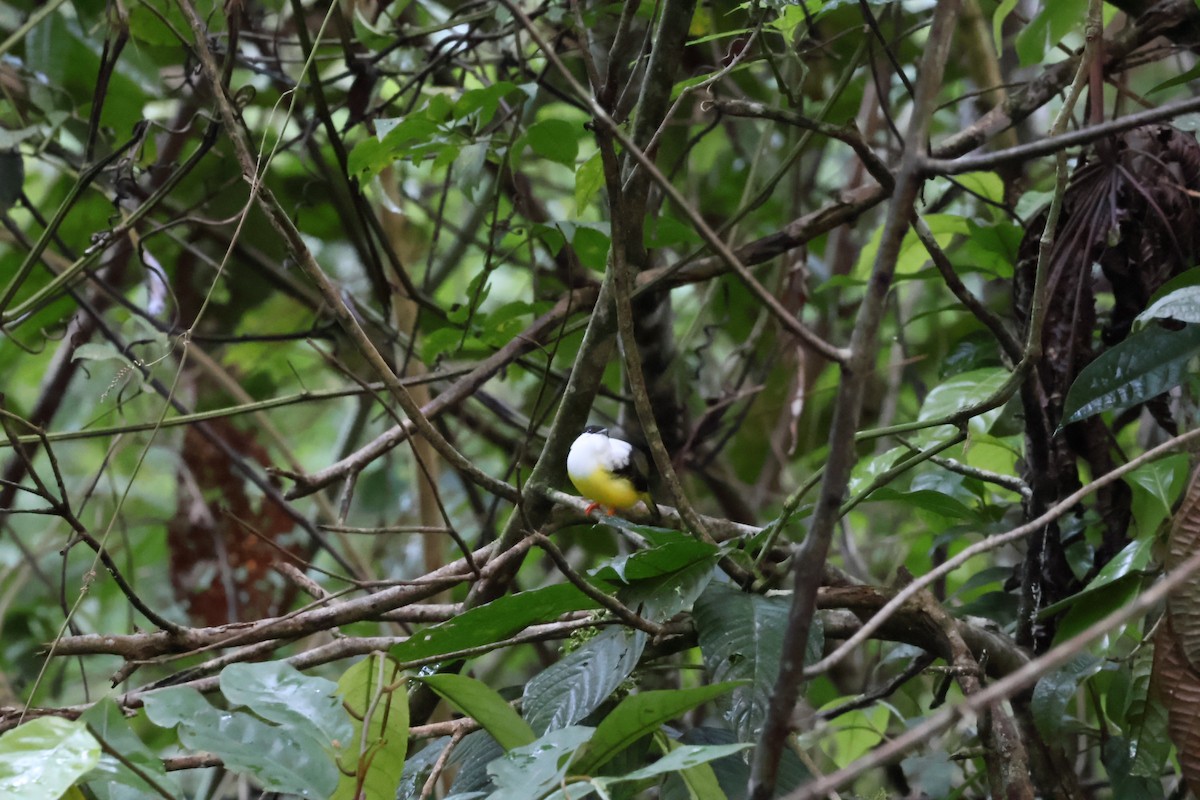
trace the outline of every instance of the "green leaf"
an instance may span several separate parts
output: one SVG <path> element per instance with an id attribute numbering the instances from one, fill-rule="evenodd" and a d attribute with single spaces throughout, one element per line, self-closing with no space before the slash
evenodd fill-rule
<path id="1" fill-rule="evenodd" d="M 571 243 L 581 263 L 587 268 L 599 271 L 603 271 L 606 267 L 608 254 L 611 242 L 608 234 L 593 227 L 579 225 L 575 230 Z"/>
<path id="2" fill-rule="evenodd" d="M 486 183 L 482 178 L 489 150 L 489 141 L 485 139 L 461 147 L 455 161 L 456 166 L 455 175 L 456 184 L 471 202 L 478 202 L 483 191 Z"/>
<path id="3" fill-rule="evenodd" d="M 1133 488 L 1132 512 L 1137 526 L 1138 538 L 1152 535 L 1170 515 L 1175 502 L 1185 486 L 1189 468 L 1189 457 L 1184 454 L 1175 454 L 1142 466 L 1125 476 L 1124 480 Z"/>
<path id="4" fill-rule="evenodd" d="M 594 729 L 580 726 L 570 726 L 549 732 L 527 746 L 516 748 L 490 763 L 487 772 L 492 775 L 496 790 L 488 796 L 489 800 L 536 800 L 561 784 L 568 774 L 572 758 L 593 735 Z"/>
<path id="5" fill-rule="evenodd" d="M 337 789 L 339 772 L 331 757 L 315 741 L 309 733 L 289 727 L 269 724 L 246 712 L 221 710 L 210 705 L 200 693 L 189 687 L 172 687 L 153 692 L 144 698 L 147 717 L 159 727 L 177 727 L 181 743 L 190 750 L 211 752 L 221 758 L 228 770 L 254 777 L 266 790 L 300 795 L 307 798 L 327 798 Z"/>
<path id="6" fill-rule="evenodd" d="M 1027 67 L 1042 61 L 1048 49 L 1058 44 L 1067 33 L 1077 29 L 1081 30 L 1086 18 L 1087 0 L 1055 0 L 1055 2 L 1045 4 L 1042 9 L 1017 36 L 1016 49 L 1022 67 Z"/>
<path id="7" fill-rule="evenodd" d="M 1103 661 L 1088 653 L 1081 653 L 1070 662 L 1054 672 L 1041 678 L 1035 686 L 1031 701 L 1031 706 L 1035 723 L 1044 736 L 1051 740 L 1057 739 L 1062 735 L 1064 725 L 1067 720 L 1067 705 L 1074 696 L 1083 680 L 1098 672 L 1103 665 Z"/>
<path id="8" fill-rule="evenodd" d="M 1011 279 L 1019 245 L 1024 230 L 1016 225 L 1007 221 L 984 225 L 968 219 L 968 233 L 962 242 L 950 255 L 951 263 L 960 274 L 977 272 L 1003 279 Z"/>
<path id="9" fill-rule="evenodd" d="M 721 554 L 718 550 L 681 566 L 675 571 L 658 576 L 641 579 L 621 588 L 617 593 L 617 598 L 629 607 L 634 608 L 643 616 L 658 622 L 663 622 L 690 608 L 716 575 L 715 566 Z"/>
<path id="10" fill-rule="evenodd" d="M 114 360 L 129 366 L 130 362 L 113 344 L 106 342 L 89 342 L 79 345 L 72 353 L 72 360 L 103 361 Z"/>
<path id="11" fill-rule="evenodd" d="M 312 736 L 322 746 L 333 750 L 335 742 L 348 743 L 353 735 L 350 719 L 336 694 L 337 684 L 323 678 L 305 675 L 284 660 L 253 663 L 234 663 L 224 668 L 220 675 L 221 693 L 233 704 L 247 707 L 261 717 L 290 729 Z"/>
<path id="12" fill-rule="evenodd" d="M 918 420 L 923 421 L 939 419 L 979 404 L 993 397 L 1009 378 L 1010 372 L 998 367 L 979 369 L 953 376 L 932 389 L 927 395 L 918 415 Z M 970 419 L 969 426 L 973 432 L 986 433 L 1002 412 L 1002 408 L 995 408 Z"/>
<path id="13" fill-rule="evenodd" d="M 1065 641 L 1136 599 L 1142 588 L 1145 579 L 1140 574 L 1128 574 L 1096 589 L 1086 595 L 1086 602 L 1077 602 L 1084 597 L 1077 595 L 1072 597 L 1069 610 L 1058 625 L 1054 640 L 1056 644 Z M 1123 627 L 1119 627 L 1099 640 L 1101 648 L 1107 648 L 1110 642 L 1120 637 Z"/>
<path id="14" fill-rule="evenodd" d="M 822 737 L 822 744 L 839 768 L 844 767 L 863 756 L 883 740 L 891 712 L 887 705 L 881 704 L 865 709 L 855 709 L 839 717 L 831 736 L 827 734 Z"/>
<path id="15" fill-rule="evenodd" d="M 582 215 L 604 183 L 603 167 L 599 150 L 581 164 L 576 171 L 574 196 L 577 215 Z"/>
<path id="16" fill-rule="evenodd" d="M 1101 750 L 1101 761 L 1107 772 L 1114 798 L 1138 798 L 1138 800 L 1158 800 L 1164 797 L 1161 774 L 1170 744 L 1169 739 L 1165 739 L 1166 747 L 1163 761 L 1158 774 L 1152 777 L 1139 775 L 1135 772 L 1135 759 L 1131 754 L 1134 746 L 1125 736 L 1114 736 L 1104 741 Z"/>
<path id="17" fill-rule="evenodd" d="M 515 85 L 507 81 L 499 81 L 486 87 L 464 91 L 453 107 L 453 114 L 456 119 L 462 120 L 474 115 L 477 129 L 488 124 L 493 117 L 502 99 L 518 89 Z"/>
<path id="18" fill-rule="evenodd" d="M 408 701 L 397 663 L 380 653 L 374 653 L 349 668 L 338 681 L 337 693 L 352 719 L 353 734 L 339 756 L 340 778 L 338 786 L 331 800 L 355 800 L 359 797 L 396 797 L 406 761 L 408 738 Z"/>
<path id="19" fill-rule="evenodd" d="M 629 583 L 650 579 L 657 579 L 685 568 L 697 562 L 709 562 L 720 551 L 719 547 L 689 537 L 659 546 L 612 559 L 605 565 L 592 571 L 590 575 L 598 579 L 614 583 Z"/>
<path id="20" fill-rule="evenodd" d="M 596 709 L 635 669 L 645 646 L 646 633 L 612 626 L 602 631 L 529 680 L 524 689 L 522 707 L 525 718 L 535 731 L 541 733 L 576 723 Z"/>
<path id="21" fill-rule="evenodd" d="M 574 168 L 578 152 L 578 138 L 579 132 L 577 126 L 565 120 L 559 119 L 543 119 L 531 125 L 526 133 L 526 138 L 533 151 L 543 158 Z"/>
<path id="22" fill-rule="evenodd" d="M 916 273 L 930 261 L 927 250 L 914 231 L 909 230 L 902 241 L 895 268 L 895 274 L 899 276 L 912 275 Z M 946 214 L 929 214 L 923 218 L 934 235 L 935 241 L 944 249 L 948 247 L 955 236 L 969 233 L 970 229 L 966 218 L 958 215 Z M 883 228 L 882 222 L 875 230 L 861 252 L 851 276 L 860 279 L 867 279 L 872 271 L 881 240 Z"/>
<path id="23" fill-rule="evenodd" d="M 1092 597 L 1107 586 L 1124 578 L 1133 576 L 1140 577 L 1141 570 L 1145 570 L 1151 558 L 1155 542 L 1153 536 L 1145 536 L 1131 542 L 1101 569 L 1083 590 L 1073 595 L 1041 609 L 1038 615 L 1038 619 L 1046 619 L 1088 597 Z"/>
<path id="24" fill-rule="evenodd" d="M 106 744 L 140 771 L 136 772 L 120 760 L 106 753 L 101 754 L 99 763 L 83 780 L 100 797 L 122 797 L 129 794 L 119 787 L 130 787 L 138 791 L 140 796 L 154 796 L 159 793 L 146 781 L 147 776 L 158 787 L 173 795 L 179 796 L 180 790 L 174 778 L 166 772 L 162 760 L 143 743 L 114 701 L 106 696 L 82 714 L 80 719 L 98 739 Z"/>
<path id="25" fill-rule="evenodd" d="M 1005 183 L 996 172 L 970 172 L 955 176 L 954 180 L 965 189 L 980 197 L 996 203 L 1002 203 L 1004 198 L 1004 191 Z"/>
<path id="26" fill-rule="evenodd" d="M 714 699 L 742 685 L 740 681 L 728 681 L 689 689 L 666 690 L 642 692 L 626 698 L 599 724 L 587 745 L 576 755 L 572 768 L 576 772 L 590 774 L 642 737 L 654 732 L 664 723 L 697 706 Z"/>
<path id="27" fill-rule="evenodd" d="M 740 752 L 753 746 L 751 743 L 736 743 L 725 745 L 679 745 L 650 765 L 618 777 L 604 779 L 606 783 L 643 780 L 672 772 L 680 771 Z"/>
<path id="28" fill-rule="evenodd" d="M 1177 289 L 1151 303 L 1148 307 L 1137 316 L 1137 321 L 1143 321 L 1155 319 L 1173 319 L 1181 322 L 1194 323 L 1200 323 L 1200 285 L 1192 285 Z"/>
<path id="29" fill-rule="evenodd" d="M 42 717 L 18 726 L 0 736 L 0 796 L 8 800 L 52 800 L 61 796 L 100 761 L 101 747 L 82 722 L 53 717 Z"/>
<path id="30" fill-rule="evenodd" d="M 464 675 L 447 673 L 417 678 L 465 714 L 477 721 L 506 751 L 529 744 L 536 739 L 533 729 L 496 691 L 479 681 Z"/>
<path id="31" fill-rule="evenodd" d="M 449 620 L 416 633 L 407 640 L 391 648 L 390 654 L 402 663 L 420 660 L 501 641 L 530 625 L 551 621 L 563 613 L 598 608 L 597 603 L 571 584 L 556 584 L 543 588 L 502 597 L 478 608 L 472 609 Z"/>
<path id="32" fill-rule="evenodd" d="M 417 800 L 435 764 L 451 740 L 448 735 L 426 743 L 424 747 L 414 754 L 406 757 L 399 785 L 394 794 L 380 795 L 386 797 L 394 797 L 398 800 Z M 465 746 L 471 738 L 477 734 L 494 743 L 485 732 L 477 731 L 462 740 L 461 745 Z M 457 747 L 452 756 L 458 753 Z"/>
<path id="33" fill-rule="evenodd" d="M 1145 93 L 1147 97 L 1164 90 L 1177 86 L 1190 84 L 1198 78 L 1200 78 L 1200 63 L 1198 63 L 1184 72 L 1158 84 Z"/>
<path id="34" fill-rule="evenodd" d="M 956 498 L 942 492 L 932 490 L 900 491 L 887 487 L 882 487 L 868 496 L 868 502 L 889 501 L 911 505 L 937 514 L 949 520 L 979 520 L 979 515 Z"/>
<path id="35" fill-rule="evenodd" d="M 1187 364 L 1200 350 L 1200 325 L 1188 325 L 1176 332 L 1159 326 L 1152 326 L 1136 332 L 1098 357 L 1082 370 L 1068 391 L 1064 404 L 1062 425 L 1067 425 L 1109 410 L 1122 409 L 1147 401 L 1178 385 L 1185 377 Z"/>
<path id="36" fill-rule="evenodd" d="M 993 32 L 995 48 L 997 54 L 1003 53 L 1003 25 L 1006 18 L 1015 8 L 1020 0 L 1001 0 L 993 13 Z"/>
<path id="37" fill-rule="evenodd" d="M 1142 647 L 1135 655 L 1131 663 L 1130 698 L 1124 721 L 1124 726 L 1132 745 L 1130 749 L 1132 760 L 1130 775 L 1160 780 L 1172 746 L 1169 731 L 1168 709 L 1156 696 L 1153 647 Z"/>
<path id="38" fill-rule="evenodd" d="M 782 658 L 783 640 L 791 604 L 787 597 L 768 597 L 740 591 L 724 583 L 712 583 L 695 603 L 693 617 L 704 662 L 712 681 L 747 681 L 746 685 L 735 689 L 729 699 L 726 717 L 740 741 L 756 741 L 761 730 Z M 819 658 L 823 645 L 823 635 L 815 621 L 805 652 L 806 663 L 813 663 Z"/>

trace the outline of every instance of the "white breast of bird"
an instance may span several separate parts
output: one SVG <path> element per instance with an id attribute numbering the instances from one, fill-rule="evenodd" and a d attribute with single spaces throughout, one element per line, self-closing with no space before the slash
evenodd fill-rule
<path id="1" fill-rule="evenodd" d="M 612 438 L 605 434 L 585 432 L 578 437 L 572 445 L 568 458 L 568 472 L 574 474 L 585 474 L 598 465 L 608 471 L 619 470 L 629 465 L 633 450 L 632 445 L 622 440 Z"/>

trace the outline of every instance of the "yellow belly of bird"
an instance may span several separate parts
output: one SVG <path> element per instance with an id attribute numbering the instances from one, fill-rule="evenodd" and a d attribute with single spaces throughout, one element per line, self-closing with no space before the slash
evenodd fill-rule
<path id="1" fill-rule="evenodd" d="M 634 505 L 640 500 L 640 495 L 628 479 L 621 477 L 615 477 L 599 469 L 588 475 L 569 474 L 570 479 L 578 491 L 585 497 L 609 508 L 625 509 Z"/>

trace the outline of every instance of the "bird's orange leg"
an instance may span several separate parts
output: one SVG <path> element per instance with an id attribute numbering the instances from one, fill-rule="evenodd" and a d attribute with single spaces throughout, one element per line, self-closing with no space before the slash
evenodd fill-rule
<path id="1" fill-rule="evenodd" d="M 592 512 L 599 508 L 601 504 L 597 502 L 591 502 L 587 507 L 584 512 L 585 516 L 590 516 Z"/>

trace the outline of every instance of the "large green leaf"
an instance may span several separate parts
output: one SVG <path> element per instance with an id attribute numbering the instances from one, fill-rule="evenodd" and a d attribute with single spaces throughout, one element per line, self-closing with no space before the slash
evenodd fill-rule
<path id="1" fill-rule="evenodd" d="M 1127 474 L 1124 479 L 1133 489 L 1132 511 L 1137 527 L 1137 538 L 1153 536 L 1164 521 L 1168 518 L 1186 483 L 1189 467 L 1189 456 L 1179 453 L 1146 464 Z"/>
<path id="2" fill-rule="evenodd" d="M 253 663 L 234 663 L 224 668 L 220 675 L 220 691 L 232 704 L 246 707 L 265 719 L 296 731 L 303 731 L 312 736 L 323 747 L 332 748 L 335 743 L 347 743 L 353 735 L 350 719 L 337 696 L 337 684 L 324 678 L 305 675 L 284 660 Z"/>
<path id="3" fill-rule="evenodd" d="M 1016 38 L 1016 50 L 1022 66 L 1029 66 L 1042 60 L 1047 50 L 1055 45 L 1068 33 L 1083 26 L 1086 16 L 1087 0 L 1055 0 L 1055 2 L 1045 4 L 1021 31 Z"/>
<path id="4" fill-rule="evenodd" d="M 715 760 L 706 765 L 715 775 L 721 790 L 720 800 L 746 800 L 750 769 L 746 759 L 736 754 Z M 778 773 L 776 797 L 784 795 L 808 781 L 813 777 L 792 748 L 785 748 L 782 753 Z M 725 745 L 735 743 L 735 733 L 724 728 L 703 727 L 690 728 L 679 738 L 682 744 Z M 661 800 L 695 800 L 690 783 L 685 783 L 682 775 L 668 778 L 662 787 Z"/>
<path id="5" fill-rule="evenodd" d="M 783 640 L 790 609 L 790 599 L 783 597 L 765 597 L 740 591 L 724 583 L 712 583 L 696 602 L 693 613 L 702 655 L 710 676 L 714 681 L 736 680 L 748 683 L 734 690 L 728 700 L 727 717 L 740 741 L 756 741 L 766 714 L 782 658 Z M 820 657 L 824 636 L 815 620 L 806 649 L 806 663 L 812 663 Z"/>
<path id="6" fill-rule="evenodd" d="M 526 138 L 533 151 L 544 158 L 573 168 L 578 154 L 578 136 L 581 131 L 580 127 L 562 119 L 551 118 L 538 121 L 531 126 L 526 133 Z"/>
<path id="7" fill-rule="evenodd" d="M 1114 798 L 1138 798 L 1138 800 L 1158 800 L 1164 797 L 1160 768 L 1159 776 L 1151 777 L 1138 775 L 1134 770 L 1134 759 L 1131 753 L 1134 747 L 1125 736 L 1115 736 L 1104 741 L 1101 748 L 1101 760 L 1107 772 Z"/>
<path id="8" fill-rule="evenodd" d="M 532 743 L 536 737 L 532 728 L 497 692 L 481 682 L 468 676 L 446 673 L 418 678 L 465 714 L 477 721 L 506 751 Z"/>
<path id="9" fill-rule="evenodd" d="M 1132 659 L 1130 665 L 1129 702 L 1124 717 L 1124 727 L 1131 744 L 1129 752 L 1132 758 L 1130 769 L 1131 775 L 1157 779 L 1161 776 L 1172 746 L 1168 731 L 1168 710 L 1160 700 L 1162 694 L 1154 684 L 1153 664 L 1154 658 L 1153 647 L 1142 647 Z"/>
<path id="10" fill-rule="evenodd" d="M 0 736 L 0 796 L 8 800 L 52 800 L 59 797 L 99 763 L 101 747 L 82 722 L 52 717 L 44 717 L 22 724 Z"/>
<path id="11" fill-rule="evenodd" d="M 952 376 L 928 392 L 918 415 L 920 421 L 936 420 L 959 412 L 989 400 L 1009 380 L 1010 372 L 1004 368 L 994 367 L 974 370 Z M 997 407 L 973 417 L 968 424 L 972 432 L 987 433 L 1003 409 Z"/>
<path id="12" fill-rule="evenodd" d="M 537 800 L 561 784 L 571 770 L 572 758 L 593 735 L 594 729 L 580 726 L 570 726 L 547 733 L 529 745 L 511 750 L 488 765 L 488 773 L 492 776 L 496 789 L 488 800 Z"/>
<path id="13" fill-rule="evenodd" d="M 1131 542 L 1102 568 L 1083 590 L 1073 595 L 1041 609 L 1038 615 L 1039 619 L 1046 619 L 1086 599 L 1095 600 L 1100 592 L 1112 584 L 1129 577 L 1140 577 L 1141 571 L 1145 569 L 1149 562 L 1155 542 L 1153 537 L 1147 536 Z M 1079 632 L 1074 627 L 1072 632 Z"/>
<path id="14" fill-rule="evenodd" d="M 525 686 L 522 705 L 524 717 L 536 732 L 542 733 L 576 723 L 596 709 L 632 672 L 641 656 L 647 638 L 644 632 L 612 627 L 604 630 L 529 680 Z"/>
<path id="15" fill-rule="evenodd" d="M 1153 302 L 1136 317 L 1140 321 L 1158 319 L 1173 319 L 1180 322 L 1193 323 L 1200 323 L 1200 285 L 1192 285 L 1180 287 Z"/>
<path id="16" fill-rule="evenodd" d="M 352 719 L 353 734 L 338 759 L 341 773 L 339 783 L 331 800 L 355 800 L 359 798 L 396 797 L 406 761 L 408 738 L 408 701 L 396 662 L 380 653 L 374 653 L 350 667 L 338 681 L 337 693 Z"/>
<path id="17" fill-rule="evenodd" d="M 690 607 L 712 578 L 715 564 L 721 554 L 721 548 L 672 531 L 674 536 L 658 546 L 616 558 L 591 573 L 593 577 L 611 583 L 623 584 L 617 594 L 619 600 L 654 621 L 663 621 Z"/>
<path id="18" fill-rule="evenodd" d="M 1050 740 L 1058 739 L 1063 733 L 1063 727 L 1067 719 L 1067 705 L 1074 696 L 1082 681 L 1099 671 L 1103 664 L 1101 660 L 1088 653 L 1082 653 L 1060 669 L 1041 678 L 1034 688 L 1031 703 L 1031 708 L 1035 723 L 1040 731 Z"/>
<path id="19" fill-rule="evenodd" d="M 100 800 L 115 800 L 131 796 L 135 789 L 138 797 L 158 794 L 154 787 L 177 796 L 180 791 L 173 777 L 166 772 L 162 760 L 146 746 L 134 731 L 129 721 L 111 698 L 103 698 L 82 714 L 81 719 L 95 736 L 112 750 L 121 754 L 122 761 L 107 753 L 103 753 L 97 766 L 83 779 Z M 137 768 L 136 773 L 127 763 Z M 155 786 L 148 785 L 148 780 L 153 782 Z"/>
<path id="20" fill-rule="evenodd" d="M 572 584 L 555 584 L 547 587 L 502 597 L 419 632 L 391 649 L 390 654 L 402 663 L 443 655 L 465 649 L 501 641 L 530 625 L 550 621 L 564 613 L 597 608 L 597 603 Z"/>
<path id="21" fill-rule="evenodd" d="M 1134 333 L 1087 365 L 1080 373 L 1068 391 L 1064 404 L 1062 425 L 1067 425 L 1109 410 L 1122 409 L 1150 400 L 1182 382 L 1188 362 L 1200 351 L 1200 325 L 1188 325 L 1180 330 L 1171 330 L 1155 325 Z"/>
<path id="22" fill-rule="evenodd" d="M 320 746 L 309 732 L 290 726 L 272 725 L 246 712 L 218 709 L 208 703 L 200 693 L 189 687 L 172 687 L 151 693 L 145 697 L 145 709 L 150 720 L 161 727 L 177 727 L 181 743 L 190 750 L 211 752 L 221 758 L 227 768 L 235 772 L 252 776 L 268 790 L 299 795 L 306 798 L 327 798 L 337 789 L 339 772 L 331 756 Z"/>
<path id="23" fill-rule="evenodd" d="M 572 769 L 584 774 L 590 774 L 640 738 L 656 731 L 664 723 L 697 706 L 727 693 L 741 684 L 735 680 L 693 688 L 642 692 L 626 698 L 601 721 L 587 745 L 576 756 Z"/>
<path id="24" fill-rule="evenodd" d="M 632 583 L 636 581 L 661 578 L 700 561 L 709 562 L 720 551 L 718 546 L 684 536 L 659 546 L 635 552 L 629 555 L 617 557 L 590 573 L 594 577 L 613 583 Z"/>

